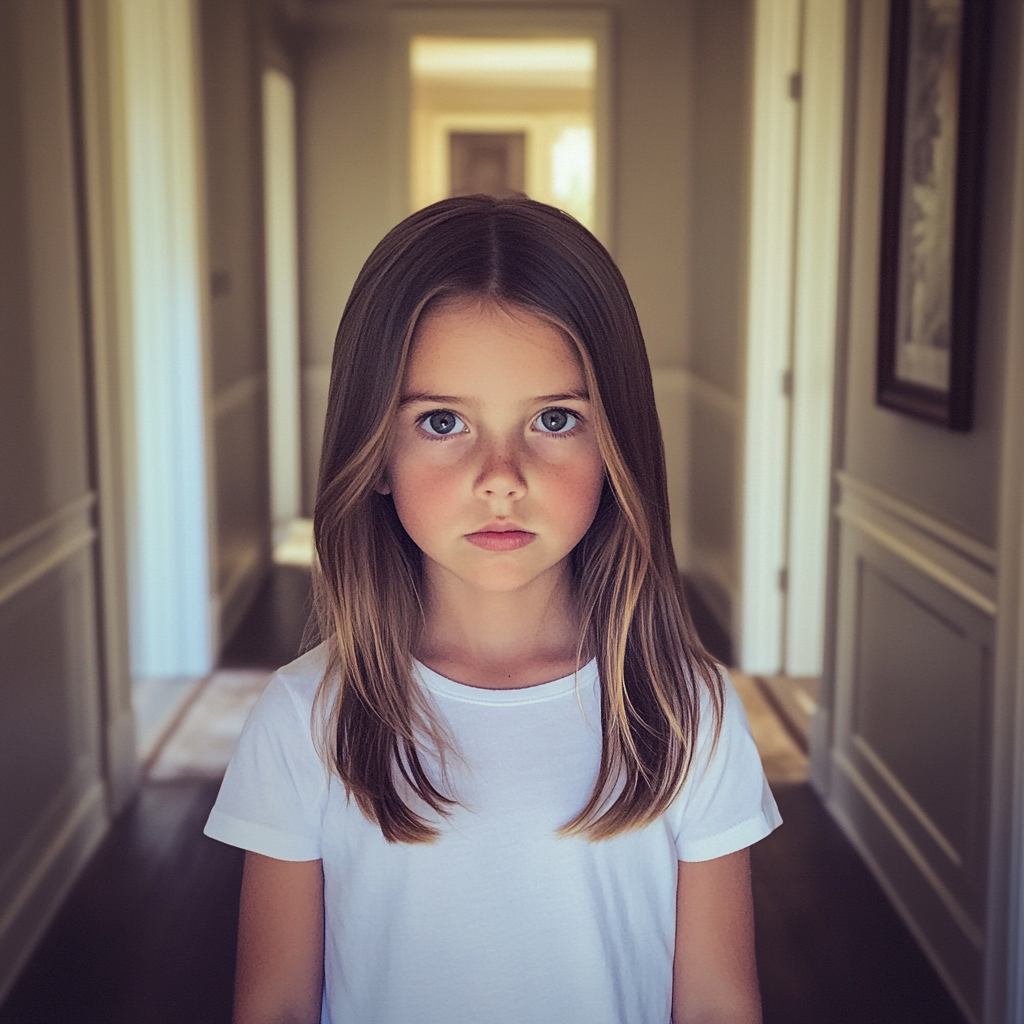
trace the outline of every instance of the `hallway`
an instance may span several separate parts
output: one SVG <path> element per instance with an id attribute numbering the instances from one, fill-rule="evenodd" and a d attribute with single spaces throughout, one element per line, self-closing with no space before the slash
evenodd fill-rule
<path id="1" fill-rule="evenodd" d="M 230 1019 L 236 917 L 242 853 L 201 836 L 203 823 L 217 793 L 215 782 L 149 782 L 115 823 L 0 1010 L 0 1024 L 226 1024 Z M 758 957 L 766 1024 L 965 1024 L 965 1020 L 873 878 L 806 783 L 774 788 L 785 825 L 752 850 Z M 308 578 L 301 569 L 277 566 L 226 651 L 223 664 L 239 667 L 277 666 L 298 650 L 304 626 Z"/>
<path id="2" fill-rule="evenodd" d="M 911 0 L 590 0 L 449 4 L 435 0 L 12 0 L 0 4 L 0 830 L 0 1023 L 154 1024 L 229 1020 L 241 855 L 201 836 L 232 733 L 189 747 L 208 754 L 205 778 L 167 739 L 166 707 L 196 721 L 230 689 L 238 722 L 271 670 L 295 655 L 305 623 L 309 579 L 298 569 L 270 568 L 279 529 L 313 511 L 337 322 L 366 254 L 410 209 L 414 39 L 575 39 L 593 58 L 580 81 L 568 65 L 483 123 L 476 108 L 511 88 L 489 64 L 459 109 L 440 106 L 462 72 L 429 85 L 438 153 L 465 133 L 521 135 L 555 102 L 593 111 L 594 231 L 620 267 L 642 325 L 663 439 L 676 566 L 712 618 L 701 631 L 721 659 L 756 678 L 818 679 L 806 759 L 776 795 L 787 823 L 752 853 L 766 1022 L 1024 1023 L 1024 317 L 1024 0 L 932 0 L 915 6 L 982 12 L 953 61 L 978 88 L 943 122 L 972 152 L 958 190 L 944 188 L 942 209 L 957 208 L 958 270 L 941 308 L 955 311 L 964 363 L 947 383 L 974 403 L 970 430 L 885 401 L 878 388 L 895 315 L 884 300 L 898 246 L 882 228 L 905 184 L 889 172 L 899 150 L 898 29 Z M 139 691 L 154 680 L 162 699 L 147 706 Z"/>

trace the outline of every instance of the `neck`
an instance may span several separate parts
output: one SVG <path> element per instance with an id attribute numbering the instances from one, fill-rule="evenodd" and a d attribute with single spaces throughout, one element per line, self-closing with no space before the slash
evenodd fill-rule
<path id="1" fill-rule="evenodd" d="M 415 654 L 424 664 L 448 678 L 474 686 L 497 689 L 527 687 L 563 677 L 578 669 L 576 655 L 580 625 L 566 569 L 552 579 L 540 578 L 521 590 L 496 593 L 469 590 L 443 573 L 425 573 L 425 628 Z"/>

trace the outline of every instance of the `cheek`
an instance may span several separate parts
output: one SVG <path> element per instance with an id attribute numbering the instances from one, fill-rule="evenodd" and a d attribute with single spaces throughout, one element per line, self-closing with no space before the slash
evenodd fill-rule
<path id="1" fill-rule="evenodd" d="M 581 538 L 593 522 L 604 486 L 605 470 L 599 456 L 595 452 L 593 456 L 575 460 L 562 468 L 555 485 L 559 503 L 565 511 L 566 527 Z"/>
<path id="2" fill-rule="evenodd" d="M 397 513 L 406 531 L 420 547 L 429 544 L 429 535 L 443 522 L 450 519 L 454 498 L 448 475 L 439 471 L 437 466 L 420 464 L 413 460 L 408 462 L 398 459 L 389 472 L 391 490 Z"/>

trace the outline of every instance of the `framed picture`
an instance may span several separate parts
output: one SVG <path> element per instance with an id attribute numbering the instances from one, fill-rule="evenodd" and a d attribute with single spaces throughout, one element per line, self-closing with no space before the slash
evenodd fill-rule
<path id="1" fill-rule="evenodd" d="M 972 426 L 976 292 L 988 0 L 891 0 L 889 56 L 880 270 L 877 403 L 964 432 Z"/>

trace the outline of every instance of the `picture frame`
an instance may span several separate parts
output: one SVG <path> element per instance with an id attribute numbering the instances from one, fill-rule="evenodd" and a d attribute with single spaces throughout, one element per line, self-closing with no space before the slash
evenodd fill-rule
<path id="1" fill-rule="evenodd" d="M 879 405 L 960 431 L 970 431 L 973 421 L 974 355 L 987 44 L 988 0 L 891 0 L 880 262 L 876 401 Z"/>

